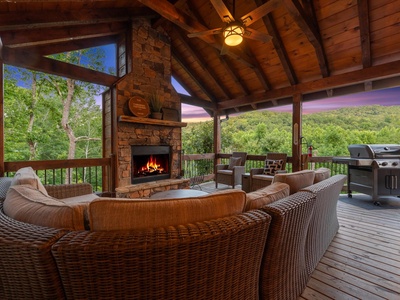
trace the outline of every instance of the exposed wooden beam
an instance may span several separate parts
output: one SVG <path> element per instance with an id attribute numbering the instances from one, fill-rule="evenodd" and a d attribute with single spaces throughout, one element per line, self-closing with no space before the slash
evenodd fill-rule
<path id="1" fill-rule="evenodd" d="M 192 79 L 196 84 L 202 91 L 212 102 L 216 103 L 217 101 L 216 97 L 207 89 L 205 84 L 203 83 L 201 79 L 199 79 L 196 75 L 192 73 L 192 71 L 188 69 L 186 65 L 181 59 L 177 53 L 173 50 L 171 50 L 171 52 L 173 59 L 177 61 L 177 62 L 185 71 Z"/>
<path id="2" fill-rule="evenodd" d="M 123 22 L 117 22 L 119 23 L 101 24 L 93 24 L 75 27 L 77 26 L 49 29 L 38 29 L 26 30 L 23 35 L 18 31 L 7 31 L 1 33 L 4 45 L 11 48 L 25 47 L 43 45 L 49 45 L 55 43 L 66 42 L 76 40 L 108 36 L 127 31 L 127 23 Z"/>
<path id="3" fill-rule="evenodd" d="M 185 46 L 187 54 L 189 54 L 192 58 L 196 60 L 197 63 L 201 68 L 203 72 L 202 72 L 201 76 L 205 76 L 212 80 L 216 88 L 219 88 L 222 93 L 226 99 L 231 99 L 232 97 L 231 93 L 224 87 L 223 83 L 223 79 L 220 79 L 212 68 L 207 67 L 207 63 L 203 57 L 194 49 L 188 40 L 184 35 L 180 29 L 175 29 L 175 34 L 181 43 Z"/>
<path id="4" fill-rule="evenodd" d="M 153 10 L 162 16 L 166 19 L 190 33 L 192 33 L 209 30 L 209 29 L 193 18 L 189 16 L 166 0 L 137 0 Z M 254 59 L 250 57 L 244 53 L 240 52 L 237 48 L 233 47 L 226 54 L 249 67 L 254 68 L 255 64 Z M 221 43 L 217 41 L 213 35 L 205 35 L 198 37 L 211 46 L 221 51 L 222 47 Z"/>
<path id="5" fill-rule="evenodd" d="M 267 29 L 269 34 L 273 37 L 272 42 L 279 58 L 286 75 L 291 85 L 294 85 L 298 83 L 298 80 L 292 65 L 290 61 L 282 40 L 271 15 L 267 15 L 262 19 Z M 256 0 L 257 4 L 262 0 Z"/>
<path id="6" fill-rule="evenodd" d="M 182 94 L 179 93 L 180 99 L 181 97 L 181 102 L 190 105 L 199 106 L 207 110 L 216 111 L 216 105 L 213 103 L 209 101 L 195 97 Z"/>
<path id="7" fill-rule="evenodd" d="M 371 45 L 370 30 L 369 9 L 368 0 L 358 0 L 358 14 L 360 26 L 360 35 L 362 54 L 362 58 L 363 68 L 367 68 L 372 65 L 371 56 Z"/>
<path id="8" fill-rule="evenodd" d="M 68 41 L 60 43 L 55 44 L 45 45 L 26 47 L 22 47 L 20 48 L 28 52 L 34 52 L 38 54 L 43 56 L 53 54 L 67 52 L 96 47 L 102 46 L 110 44 L 116 44 L 118 37 L 118 35 L 114 35 L 112 36 L 106 36 L 91 38 L 76 40 Z"/>
<path id="9" fill-rule="evenodd" d="M 218 106 L 219 111 L 236 107 L 249 105 L 253 103 L 262 103 L 271 101 L 274 99 L 280 99 L 290 97 L 296 93 L 305 94 L 332 89 L 339 87 L 343 87 L 376 80 L 398 76 L 400 75 L 400 61 L 388 63 L 346 73 L 332 76 L 328 78 L 322 78 L 318 80 L 298 84 L 294 86 L 290 86 L 261 93 L 255 94 L 226 101 L 220 102 Z"/>
<path id="10" fill-rule="evenodd" d="M 60 76 L 97 84 L 110 87 L 118 80 L 118 77 L 89 69 L 63 62 L 43 57 L 24 51 L 12 49 L 4 48 L 3 52 L 4 56 L 4 63 L 19 67 L 25 68 L 37 71 Z"/>
<path id="11" fill-rule="evenodd" d="M 327 78 L 329 75 L 328 63 L 327 61 L 325 52 L 323 48 L 322 41 L 319 31 L 307 17 L 300 3 L 296 0 L 282 0 L 288 11 L 291 15 L 294 20 L 307 37 L 310 42 L 313 46 L 315 50 L 322 76 Z"/>
<path id="12" fill-rule="evenodd" d="M 259 62 L 255 59 L 254 58 L 255 63 L 255 67 L 253 69 L 264 90 L 269 90 L 271 89 L 271 85 L 262 68 Z M 247 45 L 248 44 L 244 43 L 240 46 L 245 50 L 248 55 L 255 57 L 251 50 Z"/>

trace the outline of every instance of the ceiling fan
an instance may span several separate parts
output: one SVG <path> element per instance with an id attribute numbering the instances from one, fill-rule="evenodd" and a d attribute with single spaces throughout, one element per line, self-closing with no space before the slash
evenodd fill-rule
<path id="1" fill-rule="evenodd" d="M 260 41 L 265 43 L 273 39 L 270 35 L 257 31 L 248 27 L 250 25 L 278 7 L 281 4 L 276 0 L 271 0 L 267 2 L 248 13 L 237 19 L 234 18 L 235 12 L 235 0 L 233 0 L 233 8 L 232 15 L 222 0 L 210 0 L 221 19 L 226 24 L 224 27 L 188 34 L 188 38 L 197 37 L 208 35 L 213 35 L 222 33 L 224 38 L 224 45 L 233 46 L 237 46 L 246 38 Z"/>

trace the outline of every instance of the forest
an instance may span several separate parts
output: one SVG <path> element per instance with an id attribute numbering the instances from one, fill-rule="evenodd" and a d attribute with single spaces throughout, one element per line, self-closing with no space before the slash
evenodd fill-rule
<path id="1" fill-rule="evenodd" d="M 387 106 L 373 105 L 371 106 L 349 107 L 316 113 L 303 115 L 302 134 L 303 138 L 303 153 L 306 153 L 308 145 L 313 145 L 313 156 L 349 156 L 347 145 L 352 144 L 400 144 L 400 121 L 398 117 L 400 112 L 400 106 Z M 242 114 L 221 123 L 222 153 L 230 153 L 234 151 L 244 151 L 250 154 L 264 155 L 268 152 L 279 152 L 292 153 L 292 114 L 267 111 L 256 111 Z M 183 129 L 182 138 L 185 154 L 206 153 L 213 153 L 213 121 L 195 123 L 189 123 L 187 127 Z"/>
<path id="2" fill-rule="evenodd" d="M 53 160 L 57 159 L 90 158 L 102 157 L 102 115 L 101 108 L 96 102 L 95 98 L 101 91 L 100 87 L 90 84 L 46 74 L 6 66 L 4 85 L 4 111 L 5 161 Z M 348 156 L 347 145 L 352 144 L 363 143 L 370 144 L 400 144 L 400 106 L 374 106 L 351 107 L 304 115 L 302 129 L 303 153 L 306 153 L 308 145 L 313 145 L 313 156 Z M 268 152 L 285 152 L 291 155 L 292 133 L 292 113 L 279 113 L 265 110 L 239 114 L 221 123 L 222 152 L 242 151 L 256 155 L 264 155 Z M 213 121 L 197 123 L 189 123 L 187 127 L 182 128 L 182 148 L 185 154 L 213 153 Z M 105 55 L 100 51 L 90 53 L 80 52 L 58 55 L 53 58 L 100 69 Z"/>

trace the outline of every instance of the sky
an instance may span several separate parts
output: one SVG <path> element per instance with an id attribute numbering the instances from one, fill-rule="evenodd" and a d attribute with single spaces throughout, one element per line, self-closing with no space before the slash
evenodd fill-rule
<path id="1" fill-rule="evenodd" d="M 303 103 L 303 114 L 308 114 L 323 111 L 353 106 L 380 105 L 387 106 L 400 105 L 400 87 L 353 94 L 345 96 L 325 98 L 326 99 L 306 102 Z M 213 119 L 200 107 L 182 104 L 182 122 L 198 122 Z M 115 45 L 105 45 L 106 59 L 106 63 L 107 67 L 116 67 L 116 62 Z M 292 112 L 292 106 L 290 105 L 267 109 L 270 111 L 281 112 Z M 180 93 L 189 95 L 179 84 L 173 77 L 172 80 L 172 84 L 179 94 Z"/>

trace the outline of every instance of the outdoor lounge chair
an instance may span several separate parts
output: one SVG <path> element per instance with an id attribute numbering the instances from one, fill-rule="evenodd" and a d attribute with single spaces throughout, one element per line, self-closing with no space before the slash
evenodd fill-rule
<path id="1" fill-rule="evenodd" d="M 230 162 L 228 166 L 228 164 L 217 164 L 215 167 L 215 180 L 216 188 L 218 188 L 218 183 L 220 183 L 233 186 L 231 187 L 235 189 L 235 185 L 241 184 L 242 174 L 246 173 L 245 172 L 245 164 L 247 157 L 247 152 L 233 152 L 230 158 Z"/>

